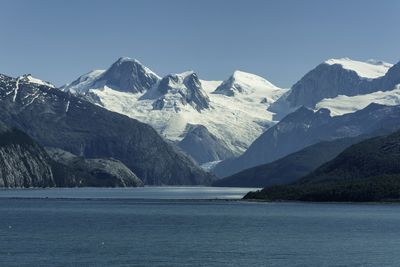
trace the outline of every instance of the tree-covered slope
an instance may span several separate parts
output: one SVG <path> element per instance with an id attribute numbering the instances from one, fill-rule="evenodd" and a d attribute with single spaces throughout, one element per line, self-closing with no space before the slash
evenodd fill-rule
<path id="1" fill-rule="evenodd" d="M 391 200 L 400 198 L 400 131 L 388 136 L 372 138 L 361 142 L 348 148 L 334 159 L 324 164 L 313 172 L 295 183 L 286 185 L 267 187 L 260 191 L 250 193 L 244 197 L 250 199 L 285 200 L 328 201 L 374 201 Z"/>
<path id="2" fill-rule="evenodd" d="M 295 181 L 308 174 L 324 163 L 334 158 L 346 148 L 355 143 L 363 139 L 362 137 L 357 137 L 353 138 L 346 138 L 330 141 L 321 142 L 279 159 L 271 163 L 265 164 L 245 170 L 231 176 L 218 180 L 213 184 L 214 186 L 233 187 L 262 187 L 283 184 L 287 184 Z"/>

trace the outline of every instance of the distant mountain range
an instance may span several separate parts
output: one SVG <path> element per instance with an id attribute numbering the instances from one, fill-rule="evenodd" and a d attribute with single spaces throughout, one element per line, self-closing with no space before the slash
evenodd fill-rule
<path id="1" fill-rule="evenodd" d="M 130 58 L 120 58 L 106 70 L 96 70 L 82 76 L 69 84 L 62 87 L 63 91 L 71 93 L 109 110 L 123 114 L 149 124 L 155 128 L 160 134 L 172 142 L 177 144 L 189 155 L 200 164 L 213 161 L 217 161 L 237 156 L 244 152 L 253 141 L 264 131 L 276 123 L 272 120 L 273 113 L 267 111 L 268 106 L 280 97 L 286 90 L 277 87 L 266 80 L 256 75 L 239 71 L 234 72 L 226 81 L 209 81 L 201 80 L 195 72 L 189 71 L 178 74 L 169 74 L 162 78 L 138 61 Z M 195 125 L 203 126 L 202 131 L 207 131 L 213 142 L 197 138 L 194 144 L 187 143 L 195 139 L 185 136 L 193 134 L 192 130 Z M 188 148 L 192 146 L 203 147 L 207 152 L 198 152 Z"/>
<path id="2" fill-rule="evenodd" d="M 234 159 L 224 161 L 218 164 L 213 170 L 218 176 L 222 177 L 229 176 L 242 170 L 264 164 L 269 163 L 314 144 L 323 141 L 333 140 L 338 138 L 353 137 L 372 133 L 381 129 L 389 129 L 396 130 L 400 124 L 400 106 L 387 106 L 376 104 L 370 104 L 369 106 L 356 112 L 334 117 L 330 117 L 330 111 L 326 109 L 321 109 L 317 112 L 303 107 L 288 115 L 277 124 L 269 129 L 256 140 L 253 143 L 244 154 Z"/>
<path id="3" fill-rule="evenodd" d="M 372 60 L 364 62 L 344 58 L 327 60 L 309 72 L 289 89 L 279 88 L 260 76 L 238 70 L 223 81 L 203 81 L 193 70 L 161 77 L 137 60 L 124 57 L 119 59 L 106 70 L 94 70 L 59 88 L 50 83 L 29 75 L 14 78 L 0 74 L 0 119 L 7 129 L 17 130 L 22 132 L 42 149 L 43 158 L 51 158 L 51 171 L 61 171 L 64 182 L 52 180 L 48 185 L 73 185 L 78 183 L 97 186 L 138 186 L 142 184 L 157 185 L 207 184 L 223 186 L 263 186 L 293 182 L 337 156 L 343 149 L 364 138 L 397 130 L 400 120 L 400 63 L 394 64 Z M 80 180 L 75 176 L 64 175 L 67 169 L 69 174 L 82 172 L 90 178 Z M 228 177 L 219 181 L 209 170 L 220 177 Z M 15 182 L 16 187 L 22 183 Z"/>
<path id="4" fill-rule="evenodd" d="M 356 136 L 362 134 L 367 134 L 381 126 L 383 120 L 391 117 L 380 110 L 379 105 L 371 105 L 371 103 L 379 103 L 383 105 L 398 105 L 398 91 L 397 86 L 400 82 L 400 63 L 393 65 L 381 62 L 364 63 L 347 59 L 329 60 L 308 73 L 285 94 L 270 106 L 268 110 L 277 112 L 276 116 L 284 116 L 277 125 L 269 129 L 253 142 L 243 155 L 233 159 L 228 159 L 216 165 L 213 171 L 220 177 L 225 177 L 251 167 L 271 162 L 312 144 L 337 138 Z M 396 125 L 394 121 L 387 121 L 388 126 Z M 343 98 L 354 99 L 349 101 L 342 101 Z M 331 117 L 334 111 L 334 115 L 344 115 Z"/>

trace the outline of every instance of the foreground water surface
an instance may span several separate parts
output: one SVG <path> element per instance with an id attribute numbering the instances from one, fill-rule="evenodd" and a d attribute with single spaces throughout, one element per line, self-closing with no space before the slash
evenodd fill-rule
<path id="1" fill-rule="evenodd" d="M 218 198 L 223 199 L 240 198 L 248 189 L 177 188 L 169 187 L 138 190 L 88 189 L 0 190 L 0 266 L 400 266 L 400 205 L 315 204 L 295 203 L 261 203 L 221 200 L 205 200 Z"/>

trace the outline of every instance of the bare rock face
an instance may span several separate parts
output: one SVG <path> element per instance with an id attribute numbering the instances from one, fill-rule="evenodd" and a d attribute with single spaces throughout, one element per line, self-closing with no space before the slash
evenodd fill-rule
<path id="1" fill-rule="evenodd" d="M 196 73 L 190 71 L 179 74 L 171 74 L 164 77 L 159 83 L 156 88 L 144 97 L 152 98 L 157 97 L 153 104 L 153 109 L 158 110 L 169 108 L 175 109 L 176 113 L 180 111 L 180 106 L 190 105 L 199 112 L 210 107 L 209 103 L 210 101 L 206 93 L 203 89 L 200 81 Z"/>
<path id="2" fill-rule="evenodd" d="M 158 82 L 160 78 L 154 73 L 145 67 L 138 61 L 134 59 L 126 58 L 120 58 L 107 70 L 104 73 L 96 82 L 101 83 L 119 91 L 136 93 L 145 91 L 149 89 Z"/>
<path id="3" fill-rule="evenodd" d="M 67 185 L 91 186 L 102 187 L 134 187 L 143 186 L 143 182 L 128 168 L 124 164 L 117 160 L 113 159 L 86 159 L 82 157 L 79 157 L 61 149 L 51 148 L 46 148 L 46 150 L 53 160 L 67 169 L 72 173 L 73 178 L 63 182 Z"/>
<path id="4" fill-rule="evenodd" d="M 15 188 L 40 187 L 77 187 L 82 186 L 105 187 L 131 187 L 142 186 L 143 182 L 130 170 L 123 164 L 119 161 L 114 159 L 85 159 L 59 149 L 44 149 L 27 135 L 18 129 L 13 129 L 6 126 L 0 122 L 0 187 Z"/>
<path id="5" fill-rule="evenodd" d="M 10 129 L 0 122 L 0 187 L 50 187 L 55 186 L 55 182 L 52 171 L 51 160 L 43 148 L 36 143 L 28 136 L 24 133 L 16 129 Z"/>

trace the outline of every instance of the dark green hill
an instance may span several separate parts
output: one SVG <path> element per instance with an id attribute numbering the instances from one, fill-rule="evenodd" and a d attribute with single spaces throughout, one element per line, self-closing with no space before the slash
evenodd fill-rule
<path id="1" fill-rule="evenodd" d="M 267 187 L 260 191 L 248 193 L 244 198 L 248 199 L 285 200 L 320 201 L 378 201 L 400 199 L 400 131 L 388 136 L 372 138 L 361 142 L 348 148 L 334 159 L 324 164 L 313 172 L 299 180 L 298 182 L 286 185 Z"/>
<path id="2" fill-rule="evenodd" d="M 231 176 L 218 180 L 213 184 L 214 186 L 231 187 L 262 187 L 274 185 L 287 184 L 295 181 L 308 174 L 324 163 L 334 158 L 346 148 L 353 144 L 365 139 L 367 137 L 357 137 L 353 138 L 346 138 L 330 141 L 321 142 L 284 157 L 271 163 L 265 164 L 245 170 Z"/>

